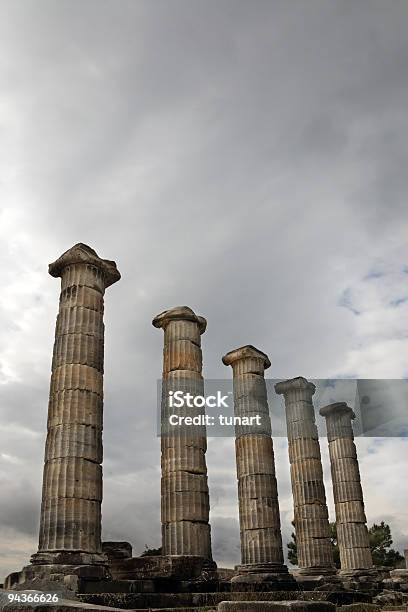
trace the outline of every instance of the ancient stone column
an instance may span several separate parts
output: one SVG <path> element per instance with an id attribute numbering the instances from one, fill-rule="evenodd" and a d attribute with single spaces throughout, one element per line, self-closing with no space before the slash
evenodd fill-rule
<path id="1" fill-rule="evenodd" d="M 299 573 L 299 580 L 306 580 L 314 576 L 335 574 L 328 516 L 318 435 L 312 398 L 316 387 L 301 376 L 290 380 L 280 382 L 275 385 L 276 393 L 284 395 L 288 437 L 289 455 L 294 508 L 294 520 L 297 542 Z"/>
<path id="2" fill-rule="evenodd" d="M 156 316 L 153 320 L 153 326 L 164 329 L 163 373 L 162 377 L 161 452 L 161 510 L 163 555 L 193 555 L 202 557 L 210 562 L 208 566 L 216 566 L 212 563 L 211 538 L 209 519 L 209 499 L 205 453 L 207 448 L 206 427 L 202 426 L 186 427 L 169 425 L 169 417 L 173 414 L 193 417 L 200 414 L 204 415 L 204 408 L 187 407 L 177 408 L 170 406 L 170 392 L 181 391 L 195 396 L 204 394 L 204 384 L 202 374 L 201 336 L 206 328 L 206 320 L 199 316 L 186 306 L 172 308 Z"/>
<path id="3" fill-rule="evenodd" d="M 337 528 L 337 537 L 340 555 L 341 569 L 340 576 L 354 578 L 369 574 L 376 575 L 376 571 L 368 571 L 373 569 L 373 565 L 365 514 L 359 467 L 352 425 L 352 421 L 355 416 L 351 408 L 344 401 L 331 404 L 320 409 L 320 413 L 326 420 L 330 459 Z"/>
<path id="4" fill-rule="evenodd" d="M 295 588 L 295 581 L 284 564 L 278 496 L 270 418 L 264 372 L 271 365 L 268 356 L 249 344 L 228 353 L 223 357 L 223 364 L 232 366 L 233 372 L 234 400 L 234 417 L 259 417 L 258 423 L 248 426 L 243 425 L 239 422 L 235 426 L 235 441 L 239 507 L 241 550 L 241 558 L 242 564 L 239 568 L 239 575 L 233 578 L 232 582 L 234 590 L 240 590 L 244 585 L 254 588 L 288 590 Z"/>
<path id="5" fill-rule="evenodd" d="M 55 277 L 61 277 L 61 290 L 54 345 L 48 414 L 48 430 L 46 443 L 38 553 L 32 556 L 32 564 L 94 565 L 107 563 L 101 546 L 102 456 L 103 386 L 104 329 L 103 318 L 104 290 L 121 278 L 114 262 L 102 259 L 88 246 L 80 243 L 74 246 L 49 266 L 49 273 Z"/>

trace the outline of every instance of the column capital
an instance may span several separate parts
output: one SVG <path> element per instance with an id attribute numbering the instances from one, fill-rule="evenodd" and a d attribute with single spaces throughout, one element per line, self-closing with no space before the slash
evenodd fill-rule
<path id="1" fill-rule="evenodd" d="M 121 277 L 115 262 L 110 260 L 100 258 L 94 249 L 83 243 L 78 243 L 64 253 L 55 261 L 49 264 L 49 274 L 54 277 L 61 277 L 64 269 L 68 266 L 75 264 L 87 264 L 95 266 L 103 272 L 106 284 L 105 286 L 108 287 L 118 281 Z"/>
<path id="2" fill-rule="evenodd" d="M 227 366 L 229 365 L 233 365 L 236 361 L 241 360 L 248 358 L 253 359 L 262 359 L 264 363 L 264 368 L 266 369 L 270 367 L 271 363 L 267 355 L 252 345 L 245 345 L 243 346 L 228 352 L 222 359 L 223 364 Z"/>
<path id="3" fill-rule="evenodd" d="M 288 392 L 302 390 L 307 390 L 313 394 L 315 391 L 315 385 L 303 377 L 298 377 L 280 382 L 275 385 L 275 390 L 277 394 L 284 394 Z"/>
<path id="4" fill-rule="evenodd" d="M 172 321 L 189 321 L 197 323 L 199 327 L 200 334 L 204 333 L 206 329 L 207 323 L 206 319 L 202 316 L 196 315 L 192 309 L 186 306 L 178 306 L 164 311 L 155 316 L 152 321 L 152 325 L 157 328 L 161 328 L 166 329 L 167 325 Z"/>
<path id="5" fill-rule="evenodd" d="M 348 415 L 351 420 L 355 419 L 355 415 L 352 409 L 348 406 L 346 402 L 337 402 L 330 404 L 323 407 L 319 410 L 320 415 L 324 417 L 339 416 Z"/>

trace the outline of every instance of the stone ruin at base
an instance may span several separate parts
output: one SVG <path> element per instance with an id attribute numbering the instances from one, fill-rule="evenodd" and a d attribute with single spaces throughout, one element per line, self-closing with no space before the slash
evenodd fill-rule
<path id="1" fill-rule="evenodd" d="M 126 542 L 101 542 L 103 388 L 104 331 L 103 316 L 105 289 L 121 278 L 114 262 L 100 258 L 94 250 L 79 242 L 48 267 L 51 275 L 62 279 L 52 364 L 38 550 L 31 558 L 31 563 L 6 578 L 4 588 L 13 591 L 32 589 L 57 592 L 71 600 L 53 610 L 97 609 L 205 608 L 223 611 L 266 610 L 308 612 L 329 612 L 336 605 L 356 602 L 401 603 L 408 601 L 408 569 L 381 572 L 372 565 L 358 462 L 352 427 L 353 411 L 344 403 L 331 404 L 319 411 L 326 420 L 341 565 L 340 572 L 334 566 L 319 441 L 313 403 L 314 385 L 301 377 L 277 383 L 275 391 L 284 396 L 299 569 L 290 572 L 284 562 L 272 434 L 264 372 L 271 365 L 268 356 L 249 344 L 229 352 L 223 358 L 223 364 L 233 367 L 234 415 L 262 414 L 262 426 L 235 426 L 235 440 L 241 548 L 241 563 L 234 572 L 218 571 L 212 557 L 206 458 L 207 438 L 205 426 L 193 435 L 186 429 L 176 433 L 167 431 L 168 390 L 181 390 L 203 396 L 201 337 L 206 328 L 206 320 L 185 306 L 164 311 L 153 319 L 153 325 L 164 330 L 162 393 L 161 488 L 162 556 L 133 557 L 131 545 Z M 262 603 L 255 602 L 258 593 L 262 591 Z M 195 407 L 190 416 L 198 415 Z"/>

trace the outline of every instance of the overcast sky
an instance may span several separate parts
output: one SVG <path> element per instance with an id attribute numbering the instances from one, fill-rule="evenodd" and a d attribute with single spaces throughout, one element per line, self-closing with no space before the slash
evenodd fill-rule
<path id="1" fill-rule="evenodd" d="M 156 380 L 161 372 L 162 331 L 152 328 L 151 318 L 165 308 L 186 304 L 209 320 L 203 339 L 204 374 L 211 378 L 231 376 L 220 359 L 227 351 L 250 342 L 270 355 L 270 377 L 408 377 L 408 257 L 407 253 L 408 133 L 408 3 L 404 0 L 291 0 L 120 0 L 0 0 L 0 259 L 3 277 L 0 304 L 0 576 L 20 568 L 36 552 L 50 367 L 60 282 L 47 274 L 47 265 L 76 242 L 86 242 L 103 257 L 116 260 L 123 279 L 106 292 L 106 333 L 103 538 L 130 540 L 136 554 L 160 543 L 159 441 L 156 437 Z M 407 440 L 359 438 L 358 445 L 368 521 L 389 521 L 398 549 L 408 548 Z M 240 562 L 233 439 L 209 439 L 208 461 L 214 558 L 222 566 Z M 292 507 L 286 439 L 276 437 L 275 444 L 284 544 L 290 538 Z M 321 439 L 330 514 L 334 520 L 326 438 Z"/>

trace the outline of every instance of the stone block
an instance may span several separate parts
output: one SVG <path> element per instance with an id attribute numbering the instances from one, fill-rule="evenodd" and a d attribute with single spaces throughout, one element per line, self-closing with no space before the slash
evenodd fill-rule
<path id="1" fill-rule="evenodd" d="M 101 429 L 103 418 L 103 401 L 102 397 L 89 391 L 77 389 L 75 390 L 64 390 L 51 396 L 49 401 L 48 412 L 48 426 L 49 428 L 63 424 L 65 425 L 76 424 L 90 425 Z"/>
<path id="2" fill-rule="evenodd" d="M 238 483 L 238 495 L 239 499 L 247 499 L 245 500 L 255 499 L 263 497 L 268 498 L 277 498 L 278 494 L 276 475 L 268 473 L 264 474 L 258 473 L 246 475 L 240 477 Z"/>
<path id="3" fill-rule="evenodd" d="M 61 497 L 70 498 L 75 497 L 90 500 L 102 501 L 102 467 L 97 463 L 76 457 L 48 460 L 44 467 L 43 490 L 43 498 Z"/>
<path id="4" fill-rule="evenodd" d="M 236 361 L 232 365 L 234 374 L 234 378 L 248 375 L 253 377 L 258 376 L 264 376 L 265 366 L 265 359 L 262 357 L 259 358 L 255 357 L 245 357 L 244 359 L 240 359 Z"/>
<path id="5" fill-rule="evenodd" d="M 324 601 L 304 601 L 300 600 L 288 601 L 270 601 L 263 600 L 259 601 L 225 601 L 220 603 L 217 608 L 218 612 L 261 612 L 269 610 L 272 612 L 335 612 L 336 610 L 334 604 Z"/>
<path id="6" fill-rule="evenodd" d="M 102 544 L 102 552 L 107 555 L 108 561 L 122 559 L 127 559 L 132 557 L 132 545 L 125 541 L 103 541 Z"/>
<path id="7" fill-rule="evenodd" d="M 282 542 L 279 524 L 278 526 L 262 529 L 261 528 L 241 531 L 241 541 L 242 563 L 245 564 L 272 562 L 279 563 L 283 563 Z"/>
<path id="8" fill-rule="evenodd" d="M 191 433 L 188 435 L 182 435 L 181 428 L 179 434 L 166 435 L 162 435 L 161 440 L 161 446 L 162 452 L 170 448 L 174 449 L 176 456 L 180 458 L 186 457 L 190 457 L 195 453 L 189 454 L 184 447 L 200 449 L 205 452 L 207 448 L 207 440 L 206 436 L 191 435 Z"/>
<path id="9" fill-rule="evenodd" d="M 170 321 L 165 330 L 164 341 L 165 344 L 169 344 L 173 342 L 182 341 L 189 341 L 199 346 L 201 345 L 201 333 L 200 328 L 197 322 L 184 320 L 173 320 L 175 321 Z"/>
<path id="10" fill-rule="evenodd" d="M 334 499 L 336 503 L 340 503 L 350 501 L 361 501 L 363 498 L 361 483 L 358 481 L 349 481 L 337 482 L 333 481 L 333 493 Z"/>
<path id="11" fill-rule="evenodd" d="M 169 372 L 175 370 L 190 370 L 201 373 L 202 367 L 202 355 L 200 347 L 189 340 L 179 340 L 164 345 L 163 358 L 163 372 Z"/>
<path id="12" fill-rule="evenodd" d="M 335 503 L 336 518 L 338 523 L 346 523 L 350 522 L 361 523 L 366 523 L 366 517 L 363 502 L 358 500 L 355 500 L 347 502 L 339 503 Z"/>
<path id="13" fill-rule="evenodd" d="M 103 311 L 98 311 L 78 306 L 71 307 L 73 308 L 63 307 L 59 312 L 56 323 L 56 337 L 67 334 L 91 334 L 103 338 L 104 332 Z"/>
<path id="14" fill-rule="evenodd" d="M 234 376 L 233 383 L 234 406 L 238 407 L 252 404 L 256 405 L 260 404 L 263 410 L 268 407 L 267 400 L 267 393 L 265 381 L 263 375 L 254 373 L 242 373 L 242 374 Z"/>
<path id="15" fill-rule="evenodd" d="M 345 524 L 341 523 L 337 523 L 337 534 L 340 548 L 369 548 L 369 544 L 368 531 L 365 523 L 350 523 Z"/>
<path id="16" fill-rule="evenodd" d="M 311 568 L 328 567 L 333 566 L 333 552 L 331 543 L 329 538 L 317 538 L 315 539 L 311 538 L 305 539 L 298 542 L 298 553 L 299 567 L 304 568 Z"/>
<path id="17" fill-rule="evenodd" d="M 186 471 L 176 471 L 178 472 L 165 473 L 162 475 L 161 482 L 161 490 L 162 494 L 169 494 L 172 492 L 201 492 L 208 493 L 207 475 L 201 474 L 197 474 Z"/>
<path id="18" fill-rule="evenodd" d="M 238 438 L 235 443 L 236 457 L 237 475 L 238 479 L 244 476 L 256 474 L 269 474 L 273 477 L 275 473 L 274 462 L 273 443 L 271 437 L 267 435 L 253 435 L 249 436 L 243 436 Z"/>
<path id="19" fill-rule="evenodd" d="M 63 291 L 70 287 L 77 286 L 85 286 L 100 292 L 104 294 L 106 280 L 102 271 L 97 268 L 84 263 L 84 264 L 75 263 L 74 265 L 68 266 L 65 267 L 61 276 L 61 290 Z"/>
<path id="20" fill-rule="evenodd" d="M 172 523 L 178 521 L 192 521 L 207 522 L 209 518 L 209 496 L 208 492 L 198 491 L 174 491 L 167 494 L 162 493 L 161 498 L 161 515 L 163 523 Z"/>
<path id="21" fill-rule="evenodd" d="M 180 521 L 178 522 L 168 523 L 162 524 L 162 540 L 164 549 L 168 555 L 186 555 L 201 556 L 207 559 L 211 558 L 211 551 L 210 536 L 211 530 L 208 523 L 188 521 Z"/>
<path id="22" fill-rule="evenodd" d="M 290 463 L 297 461 L 302 461 L 306 459 L 316 459 L 321 460 L 320 446 L 316 439 L 304 438 L 299 438 L 297 439 L 289 440 L 288 443 L 289 457 Z"/>
<path id="23" fill-rule="evenodd" d="M 292 483 L 292 489 L 294 501 L 294 507 L 317 503 L 325 504 L 325 499 L 326 501 L 324 484 L 322 480 L 311 480 L 313 481 L 297 482 Z"/>
<path id="24" fill-rule="evenodd" d="M 203 569 L 204 559 L 198 556 L 189 556 L 176 555 L 172 556 L 151 556 L 135 557 L 121 561 L 120 568 L 120 574 L 115 577 L 120 580 L 149 580 L 164 579 L 185 580 L 200 576 Z"/>
<path id="25" fill-rule="evenodd" d="M 295 528 L 297 537 L 301 539 L 316 538 L 330 538 L 330 532 L 329 523 L 327 518 L 309 518 L 305 519 L 295 519 Z"/>
<path id="26" fill-rule="evenodd" d="M 267 498 L 263 497 L 258 499 L 242 499 L 239 508 L 239 514 L 241 530 L 264 528 L 275 528 L 280 526 L 280 518 L 278 502 L 277 498 Z"/>
<path id="27" fill-rule="evenodd" d="M 298 421 L 308 421 L 315 422 L 315 411 L 312 403 L 308 402 L 298 402 L 294 403 L 290 403 L 286 405 L 286 417 L 288 423 L 292 423 Z"/>
<path id="28" fill-rule="evenodd" d="M 84 286 L 77 286 L 70 286 L 63 290 L 60 295 L 60 311 L 65 308 L 78 307 L 78 308 L 82 307 L 99 312 L 103 312 L 104 305 L 103 302 L 103 295 L 100 291 Z"/>
<path id="29" fill-rule="evenodd" d="M 348 457 L 337 459 L 331 463 L 332 476 L 333 480 L 337 483 L 342 482 L 359 482 L 360 480 L 359 468 L 357 459 L 352 457 Z"/>
<path id="30" fill-rule="evenodd" d="M 297 461 L 290 466 L 291 478 L 293 483 L 300 482 L 319 481 L 323 481 L 323 472 L 322 467 L 321 460 L 317 458 L 309 458 Z"/>
<path id="31" fill-rule="evenodd" d="M 347 457 L 356 459 L 357 457 L 356 447 L 352 438 L 338 438 L 329 443 L 329 447 L 330 457 L 332 461 L 338 459 Z"/>
<path id="32" fill-rule="evenodd" d="M 49 429 L 46 442 L 45 456 L 47 460 L 68 457 L 79 457 L 97 463 L 102 463 L 102 445 L 101 430 L 93 426 L 76 423 L 55 426 Z"/>
<path id="33" fill-rule="evenodd" d="M 102 335 L 83 334 L 65 334 L 58 337 L 55 340 L 52 363 L 52 371 L 67 363 L 83 364 L 96 369 L 103 373 L 104 359 L 104 343 Z"/>
<path id="34" fill-rule="evenodd" d="M 40 531 L 40 551 L 58 550 L 67 551 L 100 551 L 101 513 L 100 501 L 77 498 L 44 498 L 42 505 L 42 521 Z"/>
<path id="35" fill-rule="evenodd" d="M 163 474 L 169 474 L 170 472 L 183 471 L 193 472 L 195 474 L 206 475 L 207 471 L 205 457 L 205 452 L 202 446 L 189 446 L 182 444 L 179 438 L 178 443 L 173 439 L 167 439 L 162 441 L 161 466 Z"/>
<path id="36" fill-rule="evenodd" d="M 328 510 L 326 505 L 321 503 L 312 503 L 299 506 L 295 506 L 294 511 L 294 518 L 295 522 L 300 520 L 309 519 L 328 519 Z"/>
<path id="37" fill-rule="evenodd" d="M 316 425 L 313 421 L 307 420 L 300 420 L 300 421 L 287 422 L 287 431 L 289 440 L 293 440 L 301 438 L 312 439 L 318 441 L 318 433 Z"/>
<path id="38" fill-rule="evenodd" d="M 366 547 L 340 548 L 340 555 L 341 567 L 346 570 L 357 570 L 372 567 L 372 557 L 370 548 L 367 545 Z"/>
<path id="39" fill-rule="evenodd" d="M 103 374 L 94 368 L 85 365 L 77 364 L 65 364 L 55 369 L 52 375 L 50 389 L 50 395 L 69 389 L 80 389 L 92 392 L 98 394 L 101 398 L 103 395 Z"/>

